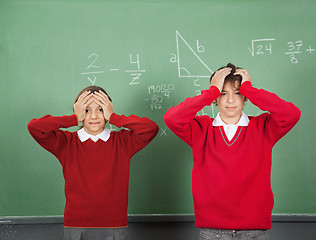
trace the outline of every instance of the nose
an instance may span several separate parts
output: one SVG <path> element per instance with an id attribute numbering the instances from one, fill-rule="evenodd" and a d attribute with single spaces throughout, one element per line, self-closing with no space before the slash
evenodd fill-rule
<path id="1" fill-rule="evenodd" d="M 232 103 L 235 101 L 234 95 L 233 94 L 229 94 L 228 97 L 227 102 Z"/>
<path id="2" fill-rule="evenodd" d="M 97 115 L 96 111 L 93 110 L 91 114 L 91 118 L 94 118 L 92 119 L 97 118 Z"/>

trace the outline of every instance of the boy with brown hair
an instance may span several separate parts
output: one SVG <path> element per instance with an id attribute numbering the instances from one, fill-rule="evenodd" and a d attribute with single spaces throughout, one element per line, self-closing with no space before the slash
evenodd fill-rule
<path id="1" fill-rule="evenodd" d="M 192 148 L 193 158 L 192 186 L 195 216 L 195 225 L 200 228 L 200 239 L 243 239 L 268 239 L 266 230 L 271 228 L 271 214 L 274 202 L 270 179 L 272 148 L 281 138 L 293 128 L 300 118 L 300 110 L 291 103 L 283 100 L 273 93 L 252 87 L 251 79 L 246 69 L 237 68 L 231 63 L 215 72 L 211 78 L 211 87 L 207 90 L 202 91 L 201 95 L 186 99 L 185 101 L 167 111 L 165 115 L 165 121 L 167 125 L 175 134 Z M 262 110 L 268 112 L 255 117 L 248 116 L 242 111 L 244 104 L 247 99 Z M 215 119 L 206 116 L 196 116 L 197 112 L 215 102 L 219 108 L 219 113 Z"/>

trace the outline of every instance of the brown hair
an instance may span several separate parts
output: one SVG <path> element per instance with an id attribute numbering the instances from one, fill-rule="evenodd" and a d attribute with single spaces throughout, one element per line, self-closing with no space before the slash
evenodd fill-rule
<path id="1" fill-rule="evenodd" d="M 225 77 L 224 83 L 229 82 L 234 86 L 236 86 L 236 83 L 238 84 L 237 86 L 240 87 L 242 81 L 242 77 L 239 75 L 234 75 L 234 74 L 236 71 L 236 69 L 242 69 L 230 63 L 227 64 L 227 65 L 220 68 L 216 71 L 216 72 L 221 69 L 228 67 L 232 69 L 230 74 Z M 213 77 L 215 73 L 215 71 L 210 78 L 210 82 L 211 82 Z"/>

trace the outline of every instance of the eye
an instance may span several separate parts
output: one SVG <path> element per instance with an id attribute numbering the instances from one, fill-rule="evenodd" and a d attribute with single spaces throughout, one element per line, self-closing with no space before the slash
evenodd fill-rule
<path id="1" fill-rule="evenodd" d="M 90 110 L 86 109 L 85 112 L 88 113 L 89 111 Z"/>
<path id="2" fill-rule="evenodd" d="M 103 112 L 103 109 L 101 108 L 97 110 L 99 111 L 97 112 Z"/>
<path id="3" fill-rule="evenodd" d="M 225 96 L 227 94 L 225 93 L 221 93 L 221 96 Z"/>
<path id="4" fill-rule="evenodd" d="M 240 92 L 237 92 L 234 94 L 239 95 L 240 95 Z"/>

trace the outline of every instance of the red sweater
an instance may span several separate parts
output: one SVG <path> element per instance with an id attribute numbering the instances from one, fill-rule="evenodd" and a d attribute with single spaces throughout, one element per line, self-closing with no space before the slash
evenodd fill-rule
<path id="1" fill-rule="evenodd" d="M 62 165 L 65 182 L 65 188 L 66 204 L 64 214 L 64 225 L 67 227 L 81 227 L 85 228 L 96 227 L 122 227 L 127 226 L 127 217 L 128 195 L 129 176 L 130 160 L 133 155 L 148 144 L 156 135 L 159 129 L 155 123 L 147 118 L 140 118 L 134 115 L 127 117 L 123 115 L 120 116 L 113 113 L 110 119 L 110 123 L 118 127 L 124 127 L 130 130 L 112 131 L 109 139 L 105 142 L 100 139 L 95 143 L 90 139 L 84 142 L 81 142 L 76 132 L 63 131 L 59 128 L 66 128 L 78 125 L 76 115 L 58 117 L 54 117 L 47 115 L 39 119 L 32 119 L 28 125 L 29 132 L 38 143 L 44 148 L 56 156 Z"/>
<path id="2" fill-rule="evenodd" d="M 165 115 L 165 121 L 168 127 L 181 139 L 191 146 L 193 155 L 192 187 L 195 215 L 195 223 L 197 227 L 224 229 L 271 229 L 271 214 L 274 203 L 270 180 L 272 149 L 275 143 L 285 135 L 298 121 L 300 117 L 300 110 L 292 104 L 281 99 L 275 94 L 252 87 L 250 82 L 244 82 L 240 89 L 241 94 L 262 110 L 270 112 L 254 117 L 249 117 L 249 123 L 247 127 L 239 127 L 232 141 L 228 140 L 222 127 L 213 127 L 212 123 L 213 119 L 207 116 L 196 116 L 196 113 L 206 106 L 211 104 L 220 94 L 218 88 L 213 86 L 208 90 L 202 91 L 201 95 L 189 98 L 175 107 L 169 109 Z"/>

